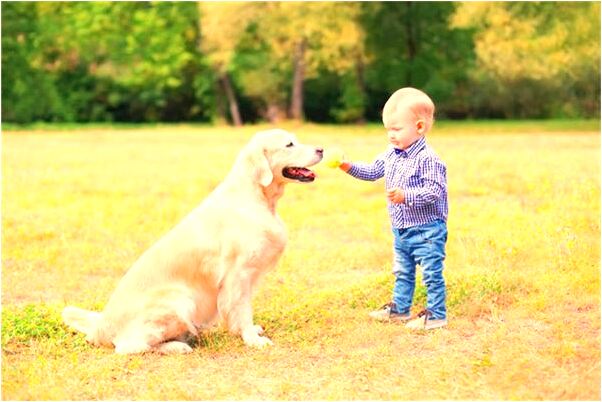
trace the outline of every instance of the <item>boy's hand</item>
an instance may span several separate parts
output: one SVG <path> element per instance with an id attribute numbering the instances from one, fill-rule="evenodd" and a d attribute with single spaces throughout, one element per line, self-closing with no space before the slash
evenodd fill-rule
<path id="1" fill-rule="evenodd" d="M 403 192 L 400 188 L 394 188 L 386 190 L 387 196 L 387 197 L 391 202 L 397 204 L 406 202 L 405 201 L 405 196 Z"/>

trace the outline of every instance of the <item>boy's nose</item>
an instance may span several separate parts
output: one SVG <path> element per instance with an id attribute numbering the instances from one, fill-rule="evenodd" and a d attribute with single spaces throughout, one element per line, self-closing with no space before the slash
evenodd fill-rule
<path id="1" fill-rule="evenodd" d="M 316 148 L 316 153 L 321 156 L 322 156 L 324 151 L 323 148 Z"/>

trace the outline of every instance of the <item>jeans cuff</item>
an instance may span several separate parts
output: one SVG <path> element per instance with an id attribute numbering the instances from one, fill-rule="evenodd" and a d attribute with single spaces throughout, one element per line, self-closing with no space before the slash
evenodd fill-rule
<path id="1" fill-rule="evenodd" d="M 400 311 L 397 309 L 395 303 L 391 308 L 391 313 L 400 314 L 404 315 L 410 313 L 408 312 L 411 310 L 407 309 L 404 311 Z"/>

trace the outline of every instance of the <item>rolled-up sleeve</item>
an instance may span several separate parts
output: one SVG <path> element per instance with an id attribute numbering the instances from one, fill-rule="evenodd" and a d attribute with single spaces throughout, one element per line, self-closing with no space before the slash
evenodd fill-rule
<path id="1" fill-rule="evenodd" d="M 410 207 L 420 207 L 434 203 L 446 194 L 446 167 L 441 161 L 433 158 L 425 159 L 421 167 L 421 187 L 404 190 L 405 200 L 405 204 Z"/>
<path id="2" fill-rule="evenodd" d="M 372 163 L 352 163 L 351 167 L 347 173 L 356 178 L 367 181 L 374 181 L 383 177 L 385 169 L 385 163 L 384 159 L 381 155 L 375 159 Z"/>

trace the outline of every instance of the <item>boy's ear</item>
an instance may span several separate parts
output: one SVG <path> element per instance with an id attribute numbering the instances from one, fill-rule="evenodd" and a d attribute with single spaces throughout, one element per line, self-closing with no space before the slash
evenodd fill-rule
<path id="1" fill-rule="evenodd" d="M 426 126 L 425 122 L 422 120 L 418 120 L 416 123 L 417 132 L 420 134 L 423 134 Z"/>

